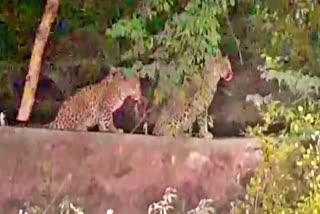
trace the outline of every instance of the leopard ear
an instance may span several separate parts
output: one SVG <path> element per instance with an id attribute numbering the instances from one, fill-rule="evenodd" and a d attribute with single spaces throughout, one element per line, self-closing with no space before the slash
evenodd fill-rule
<path id="1" fill-rule="evenodd" d="M 115 75 L 114 74 L 118 72 L 119 72 L 120 68 L 119 68 L 112 66 L 111 66 L 109 70 L 109 74 Z"/>
<path id="2" fill-rule="evenodd" d="M 218 61 L 218 57 L 214 57 L 212 60 L 213 63 L 217 63 Z"/>
<path id="3" fill-rule="evenodd" d="M 140 73 L 136 71 L 134 71 L 134 73 L 133 77 L 136 78 L 140 78 Z"/>
<path id="4" fill-rule="evenodd" d="M 209 58 L 207 62 L 207 64 L 216 64 L 218 62 L 218 58 L 216 57 L 211 57 L 213 58 Z"/>

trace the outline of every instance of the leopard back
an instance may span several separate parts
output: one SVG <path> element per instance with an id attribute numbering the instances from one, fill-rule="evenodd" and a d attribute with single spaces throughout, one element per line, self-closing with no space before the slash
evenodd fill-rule
<path id="1" fill-rule="evenodd" d="M 72 96 L 65 100 L 60 107 L 54 121 L 44 126 L 50 129 L 65 129 L 70 130 L 77 129 L 78 124 L 83 123 L 86 118 L 90 117 L 91 108 L 95 108 L 91 104 L 95 101 L 93 100 L 98 100 L 98 94 L 92 92 L 97 90 L 98 85 L 90 85 L 83 88 L 78 91 Z"/>
<path id="2" fill-rule="evenodd" d="M 197 91 L 193 97 L 190 107 L 194 109 L 195 114 L 202 112 L 208 108 L 212 101 L 215 94 L 217 90 L 218 83 L 220 79 L 224 79 L 228 81 L 233 75 L 232 71 L 231 64 L 228 57 L 217 57 L 209 59 L 203 71 L 203 77 L 200 85 Z"/>
<path id="3" fill-rule="evenodd" d="M 115 72 L 110 74 L 98 83 L 84 87 L 72 96 L 63 102 L 54 121 L 44 126 L 46 127 L 56 129 L 79 129 L 84 130 L 84 127 L 94 126 L 103 112 L 113 112 L 122 106 L 127 97 L 131 97 L 135 100 L 141 100 L 141 91 L 140 80 L 136 75 L 133 77 L 126 77 L 120 72 Z"/>

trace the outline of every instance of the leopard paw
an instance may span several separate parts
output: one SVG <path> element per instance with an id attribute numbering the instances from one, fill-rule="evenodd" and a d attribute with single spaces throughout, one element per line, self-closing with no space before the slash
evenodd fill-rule
<path id="1" fill-rule="evenodd" d="M 209 115 L 207 119 L 208 126 L 209 128 L 213 128 L 214 126 L 214 117 L 211 115 Z"/>
<path id="2" fill-rule="evenodd" d="M 116 133 L 124 133 L 124 130 L 119 128 L 119 129 L 116 130 Z"/>
<path id="3" fill-rule="evenodd" d="M 212 133 L 208 132 L 204 137 L 204 138 L 209 139 L 213 139 L 214 137 Z"/>
<path id="4" fill-rule="evenodd" d="M 213 135 L 211 132 L 208 132 L 200 134 L 200 137 L 206 139 L 213 139 L 214 136 Z"/>

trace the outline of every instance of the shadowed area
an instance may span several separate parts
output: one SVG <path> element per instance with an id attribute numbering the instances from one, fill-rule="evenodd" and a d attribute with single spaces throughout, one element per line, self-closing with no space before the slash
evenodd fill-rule
<path id="1" fill-rule="evenodd" d="M 257 165 L 263 160 L 262 152 L 258 140 L 250 138 L 227 138 L 210 140 L 194 138 L 172 138 L 125 134 L 121 135 L 108 133 L 86 132 L 50 131 L 43 129 L 8 127 L 0 127 L 0 195 L 1 213 L 17 213 L 25 201 L 49 208 L 47 213 L 54 213 L 63 196 L 67 195 L 72 201 L 84 208 L 85 213 L 105 213 L 108 208 L 112 208 L 116 213 L 146 213 L 150 204 L 160 200 L 166 187 L 177 188 L 178 194 L 186 204 L 187 209 L 194 208 L 202 198 L 212 198 L 218 201 L 217 207 L 222 210 L 227 210 L 230 200 L 243 196 L 244 188 Z"/>

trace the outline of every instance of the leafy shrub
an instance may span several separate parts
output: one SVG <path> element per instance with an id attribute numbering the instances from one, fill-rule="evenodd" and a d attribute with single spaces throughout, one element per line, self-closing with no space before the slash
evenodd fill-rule
<path id="1" fill-rule="evenodd" d="M 289 107 L 284 105 L 279 102 L 273 102 L 266 110 L 263 119 L 264 124 L 248 130 L 251 135 L 260 137 L 263 143 L 266 161 L 257 172 L 256 176 L 252 179 L 250 187 L 247 194 L 246 200 L 238 206 L 238 213 L 245 213 L 246 210 L 250 213 L 313 213 L 314 210 L 320 210 L 319 197 L 320 191 L 319 187 L 320 172 L 319 168 L 320 160 L 320 113 L 318 104 L 309 103 L 302 105 Z M 277 133 L 266 134 L 271 125 L 282 123 L 285 127 Z"/>
<path id="2" fill-rule="evenodd" d="M 263 34 L 258 41 L 261 56 L 265 61 L 262 77 L 268 80 L 272 79 L 278 81 L 280 88 L 285 88 L 296 94 L 296 101 L 292 103 L 281 103 L 277 101 L 273 102 L 262 112 L 263 123 L 253 128 L 248 128 L 248 135 L 259 137 L 263 145 L 266 160 L 252 180 L 245 201 L 238 204 L 237 213 L 317 213 L 320 209 L 319 197 L 320 193 L 319 188 L 320 173 L 319 169 L 320 153 L 319 149 L 320 112 L 318 99 L 320 86 L 318 69 L 319 65 L 318 58 L 318 42 L 319 20 L 314 17 L 319 17 L 320 5 L 314 1 L 258 1 L 258 4 L 251 4 L 252 12 L 245 20 L 253 26 L 252 31 L 259 36 Z M 274 126 L 283 127 L 276 132 L 271 132 Z"/>
<path id="3" fill-rule="evenodd" d="M 119 19 L 113 26 L 107 30 L 108 37 L 122 41 L 127 41 L 130 47 L 122 56 L 121 60 L 132 65 L 133 69 L 139 71 L 141 77 L 148 77 L 157 81 L 157 86 L 154 99 L 156 103 L 160 103 L 164 97 L 170 93 L 172 87 L 181 86 L 187 78 L 198 72 L 202 67 L 208 58 L 220 53 L 219 44 L 221 37 L 218 31 L 220 26 L 219 17 L 226 14 L 228 6 L 236 3 L 232 0 L 228 1 L 210 0 L 203 1 L 199 0 L 195 0 L 185 1 L 183 6 L 181 1 L 163 0 L 159 1 L 153 0 L 149 1 L 140 1 L 138 8 L 132 15 Z"/>
<path id="4" fill-rule="evenodd" d="M 285 84 L 293 92 L 297 95 L 302 96 L 299 98 L 306 99 L 312 98 L 319 95 L 320 80 L 319 77 L 319 69 L 320 64 L 319 57 L 320 51 L 319 47 L 320 41 L 319 33 L 320 27 L 320 22 L 318 18 L 320 14 L 320 4 L 314 1 L 293 1 L 287 0 L 278 2 L 271 0 L 267 0 L 250 6 L 254 8 L 254 13 L 250 16 L 248 23 L 254 26 L 253 32 L 260 38 L 258 42 L 261 47 L 261 56 L 266 62 L 266 68 L 269 72 L 267 78 L 278 80 L 279 84 Z"/>

